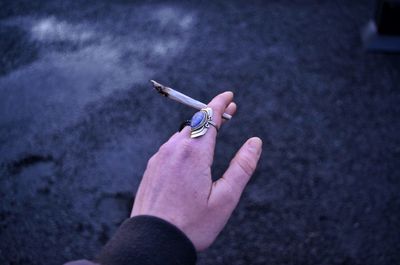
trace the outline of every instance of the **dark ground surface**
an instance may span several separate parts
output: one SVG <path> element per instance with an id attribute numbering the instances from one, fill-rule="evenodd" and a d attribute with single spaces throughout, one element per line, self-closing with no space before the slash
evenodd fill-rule
<path id="1" fill-rule="evenodd" d="M 236 150 L 248 137 L 256 135 L 264 139 L 264 152 L 258 169 L 227 226 L 210 249 L 199 255 L 199 264 L 400 264 L 400 55 L 364 53 L 358 32 L 373 14 L 373 1 L 366 1 L 270 1 L 250 5 L 243 1 L 188 3 L 174 2 L 84 1 L 0 1 L 0 259 L 0 264 L 60 264 L 68 260 L 93 257 L 129 213 L 135 192 L 148 159 L 175 130 L 181 121 L 193 115 L 193 110 L 159 97 L 150 88 L 148 79 L 158 80 L 204 101 L 227 89 L 234 90 L 239 108 L 237 115 L 220 133 L 214 169 L 216 178 L 222 173 Z"/>

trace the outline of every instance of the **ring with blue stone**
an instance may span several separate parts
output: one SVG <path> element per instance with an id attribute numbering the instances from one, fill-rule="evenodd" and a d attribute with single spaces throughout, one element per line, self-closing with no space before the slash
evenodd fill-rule
<path id="1" fill-rule="evenodd" d="M 207 131 L 210 125 L 212 126 L 218 131 L 217 125 L 212 121 L 213 112 L 211 108 L 207 107 L 202 109 L 198 112 L 194 114 L 192 118 L 190 123 L 191 131 L 191 138 L 196 138 L 201 136 L 205 134 Z"/>

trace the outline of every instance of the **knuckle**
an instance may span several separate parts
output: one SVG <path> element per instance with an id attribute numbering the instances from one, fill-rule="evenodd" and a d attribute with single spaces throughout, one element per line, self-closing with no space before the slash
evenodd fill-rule
<path id="1" fill-rule="evenodd" d="M 157 153 L 155 154 L 148 160 L 147 164 L 147 168 L 153 167 L 151 166 L 157 164 L 157 160 L 158 156 Z"/>
<path id="2" fill-rule="evenodd" d="M 232 191 L 230 192 L 226 192 L 223 197 L 222 202 L 223 206 L 227 206 L 228 205 L 233 206 L 231 205 L 235 206 L 238 202 L 239 200 L 237 195 Z"/>
<path id="3" fill-rule="evenodd" d="M 238 199 L 235 192 L 232 190 L 230 191 L 225 193 L 224 199 L 226 204 L 236 204 L 238 201 Z"/>
<path id="4" fill-rule="evenodd" d="M 192 139 L 184 139 L 180 144 L 178 148 L 179 148 L 180 156 L 183 158 L 187 158 L 192 157 L 195 152 L 193 145 L 193 142 L 190 140 Z"/>
<path id="5" fill-rule="evenodd" d="M 162 156 L 166 156 L 166 157 L 170 156 L 173 150 L 173 149 L 169 143 L 170 142 L 167 142 L 162 145 L 161 146 L 158 151 L 157 154 Z"/>
<path id="6" fill-rule="evenodd" d="M 163 160 L 166 157 L 172 156 L 173 148 L 169 142 L 165 142 L 167 143 L 162 144 L 158 150 L 149 160 L 147 164 L 148 167 L 152 165 L 157 165 L 158 162 Z"/>
<path id="7" fill-rule="evenodd" d="M 236 204 L 238 201 L 238 193 L 240 193 L 237 188 L 234 188 L 234 187 L 229 181 L 224 179 L 225 185 L 224 184 L 223 200 L 223 204 Z"/>
<path id="8" fill-rule="evenodd" d="M 254 161 L 247 156 L 242 156 L 239 158 L 237 158 L 235 162 L 237 163 L 239 167 L 246 175 L 251 176 L 253 172 L 255 169 L 255 165 Z"/>

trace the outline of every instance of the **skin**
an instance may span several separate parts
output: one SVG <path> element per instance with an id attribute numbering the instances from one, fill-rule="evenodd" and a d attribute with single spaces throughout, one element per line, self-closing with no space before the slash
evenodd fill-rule
<path id="1" fill-rule="evenodd" d="M 187 235 L 194 245 L 197 251 L 203 250 L 210 246 L 227 222 L 237 204 L 244 189 L 256 167 L 262 151 L 262 142 L 260 138 L 254 137 L 247 140 L 234 157 L 225 173 L 214 183 L 211 176 L 211 166 L 213 161 L 217 132 L 211 126 L 205 135 L 194 139 L 190 139 L 190 127 L 185 127 L 182 131 L 175 134 L 167 141 L 149 161 L 138 190 L 130 217 L 141 215 L 149 215 L 158 217 L 172 223 Z M 225 92 L 216 96 L 208 105 L 214 110 L 213 121 L 220 127 L 223 122 L 221 118 L 223 112 L 233 115 L 236 111 L 236 105 L 233 101 L 233 92 Z"/>

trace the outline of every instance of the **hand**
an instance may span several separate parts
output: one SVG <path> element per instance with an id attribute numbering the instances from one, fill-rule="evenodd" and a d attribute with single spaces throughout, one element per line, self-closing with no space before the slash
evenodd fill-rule
<path id="1" fill-rule="evenodd" d="M 198 251 L 203 250 L 210 246 L 226 223 L 237 204 L 244 189 L 255 169 L 261 153 L 262 142 L 258 137 L 250 138 L 240 149 L 221 178 L 213 182 L 211 176 L 211 167 L 213 160 L 217 131 L 211 125 L 205 135 L 194 139 L 190 138 L 190 127 L 186 126 L 182 131 L 175 134 L 167 141 L 149 161 L 137 193 L 132 211 L 131 216 L 144 215 L 152 215 L 163 219 L 175 225 L 187 235 Z M 214 110 L 213 120 L 219 128 L 222 122 L 221 117 L 224 112 L 233 115 L 236 110 L 232 92 L 225 92 L 215 97 L 208 105 Z"/>

